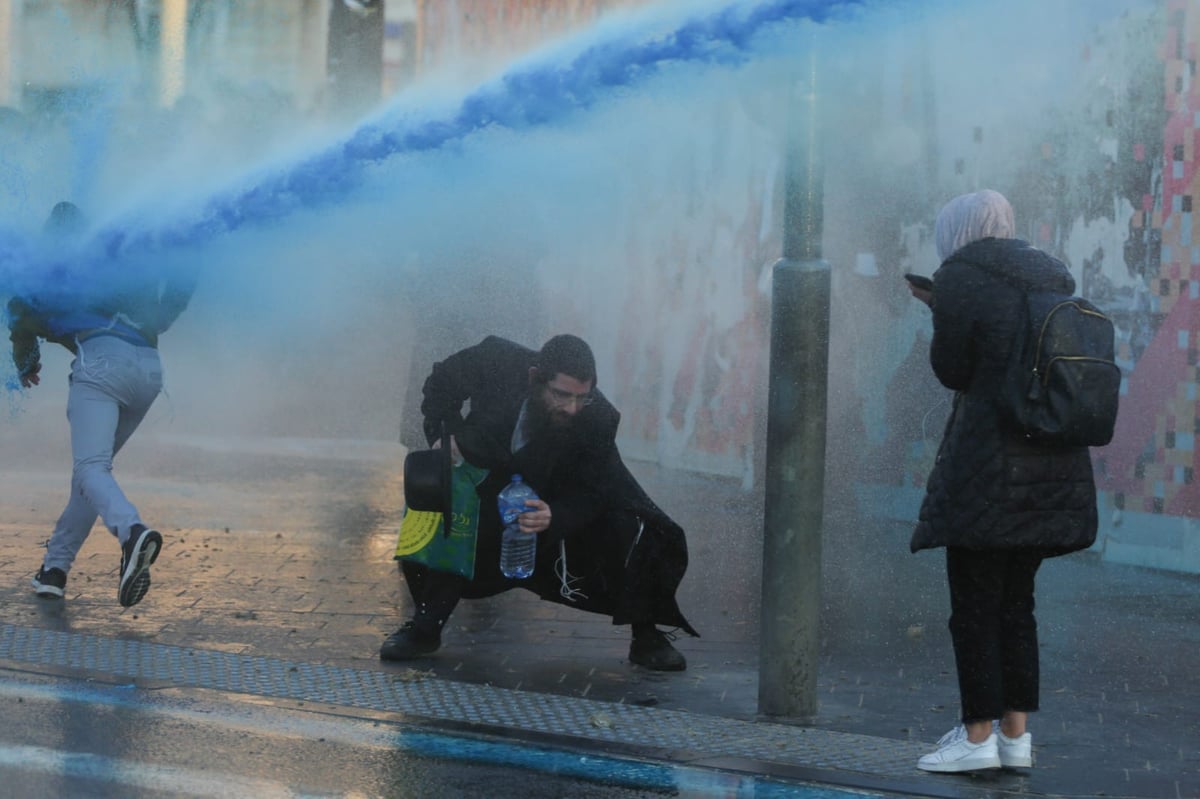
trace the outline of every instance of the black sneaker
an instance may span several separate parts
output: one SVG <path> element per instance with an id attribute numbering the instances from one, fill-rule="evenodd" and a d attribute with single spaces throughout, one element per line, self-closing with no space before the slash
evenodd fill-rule
<path id="1" fill-rule="evenodd" d="M 409 620 L 398 630 L 387 638 L 381 647 L 379 655 L 381 660 L 390 661 L 403 661 L 413 659 L 436 652 L 440 647 L 440 634 L 421 633 L 417 631 L 413 622 Z"/>
<path id="2" fill-rule="evenodd" d="M 32 580 L 32 584 L 38 597 L 45 598 L 64 598 L 65 588 L 67 576 L 63 570 L 56 568 L 46 569 L 42 566 Z"/>
<path id="3" fill-rule="evenodd" d="M 162 546 L 162 538 L 161 534 L 140 524 L 136 524 L 132 527 L 129 539 L 122 546 L 122 554 L 120 566 L 119 603 L 125 607 L 130 607 L 140 602 L 147 592 L 151 584 L 149 567 L 157 558 Z"/>
<path id="4" fill-rule="evenodd" d="M 655 671 L 682 671 L 686 669 L 686 658 L 669 643 L 674 637 L 655 628 L 652 632 L 636 636 L 632 639 L 629 652 L 630 662 Z"/>

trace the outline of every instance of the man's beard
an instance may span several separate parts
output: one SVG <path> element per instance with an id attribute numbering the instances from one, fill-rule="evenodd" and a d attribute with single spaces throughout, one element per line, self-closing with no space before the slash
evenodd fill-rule
<path id="1" fill-rule="evenodd" d="M 566 445 L 572 437 L 577 427 L 577 417 L 548 407 L 543 386 L 536 386 L 531 389 L 526 408 L 529 442 L 541 448 L 556 450 Z"/>

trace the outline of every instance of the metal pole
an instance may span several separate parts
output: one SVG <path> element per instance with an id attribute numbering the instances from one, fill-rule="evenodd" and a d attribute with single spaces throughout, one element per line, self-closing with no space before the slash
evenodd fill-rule
<path id="1" fill-rule="evenodd" d="M 158 73 L 159 105 L 169 109 L 186 89 L 186 66 L 187 22 L 188 0 L 162 0 L 159 48 Z"/>
<path id="2" fill-rule="evenodd" d="M 12 0 L 0 0 L 0 106 L 10 105 L 15 106 L 19 105 L 14 101 L 15 74 L 18 62 L 17 46 L 19 46 L 20 38 L 15 31 L 20 5 L 15 8 Z"/>
<path id="3" fill-rule="evenodd" d="M 761 715 L 800 718 L 815 717 L 818 661 L 828 368 L 830 267 L 821 257 L 823 187 L 817 126 L 816 58 L 814 53 L 808 78 L 792 108 L 795 123 L 790 125 L 786 161 L 783 257 L 773 266 L 773 284 L 764 515 L 764 546 L 759 684 L 759 711 Z"/>
<path id="4" fill-rule="evenodd" d="M 380 101 L 383 83 L 383 50 L 385 34 L 385 0 L 359 0 L 359 10 L 351 10 L 343 0 L 333 0 L 330 6 L 326 54 L 326 76 L 328 84 L 331 112 L 341 116 L 356 116 Z"/>

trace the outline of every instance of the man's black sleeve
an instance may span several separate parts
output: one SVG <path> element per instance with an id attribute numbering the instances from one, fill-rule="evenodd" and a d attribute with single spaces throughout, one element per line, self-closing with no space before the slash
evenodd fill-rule
<path id="1" fill-rule="evenodd" d="M 460 351 L 435 364 L 423 387 L 423 400 L 421 406 L 424 430 L 428 443 L 432 445 L 441 436 L 441 427 L 444 422 L 448 433 L 454 436 L 463 426 L 462 406 L 475 393 L 486 372 L 482 345 L 476 345 Z"/>

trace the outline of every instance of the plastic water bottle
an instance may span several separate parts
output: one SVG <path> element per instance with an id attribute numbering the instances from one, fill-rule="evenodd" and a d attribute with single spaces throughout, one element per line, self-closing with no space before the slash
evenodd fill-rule
<path id="1" fill-rule="evenodd" d="M 498 503 L 501 519 L 505 526 L 501 544 L 500 569 L 505 577 L 523 579 L 530 577 L 534 571 L 537 535 L 520 531 L 518 515 L 530 509 L 526 506 L 526 500 L 538 499 L 537 495 L 529 485 L 523 482 L 521 475 L 513 474 L 511 483 L 498 494 Z"/>

